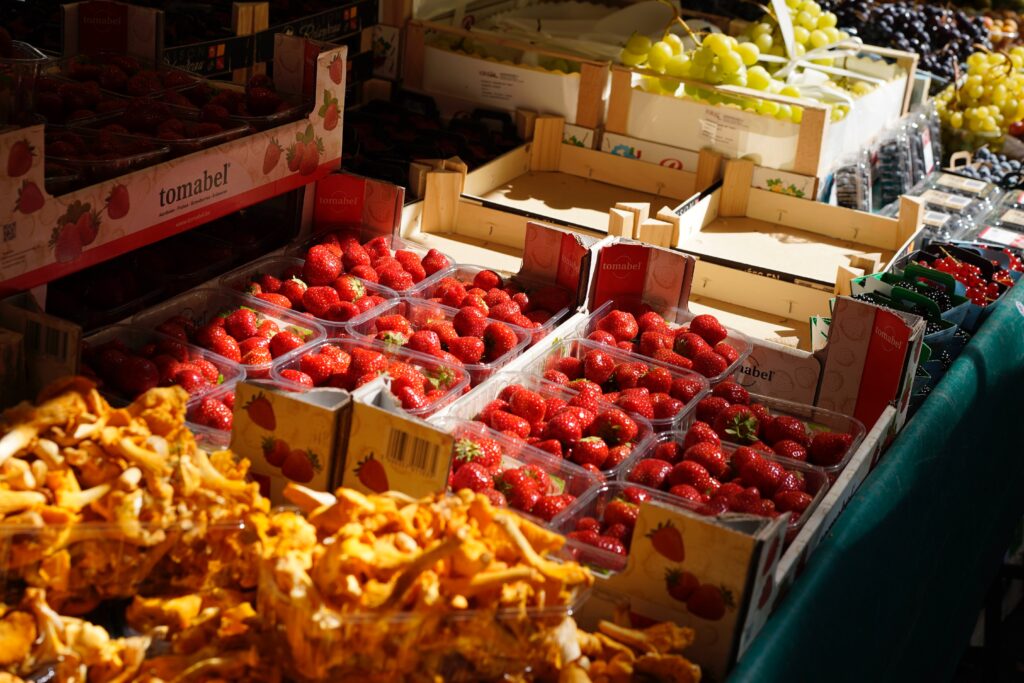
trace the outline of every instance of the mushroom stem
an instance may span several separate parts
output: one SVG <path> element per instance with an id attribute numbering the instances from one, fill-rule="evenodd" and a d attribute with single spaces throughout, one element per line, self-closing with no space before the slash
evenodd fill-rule
<path id="1" fill-rule="evenodd" d="M 30 425 L 23 424 L 15 427 L 0 439 L 0 466 L 14 455 L 31 444 L 32 440 L 37 436 L 38 432 L 36 428 Z"/>
<path id="2" fill-rule="evenodd" d="M 385 609 L 393 607 L 401 600 L 420 574 L 428 569 L 434 564 L 454 554 L 468 536 L 468 527 L 461 527 L 454 534 L 415 557 L 402 571 L 398 576 L 388 597 L 381 606 Z"/>

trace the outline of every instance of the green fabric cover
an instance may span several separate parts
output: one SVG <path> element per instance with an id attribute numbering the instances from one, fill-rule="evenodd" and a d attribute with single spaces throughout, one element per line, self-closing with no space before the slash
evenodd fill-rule
<path id="1" fill-rule="evenodd" d="M 980 609 L 1024 509 L 1024 390 L 1024 285 L 1011 290 L 898 437 L 833 526 L 786 597 L 729 677 L 730 681 L 862 682 L 905 681 L 936 683 L 949 680 L 966 647 Z"/>

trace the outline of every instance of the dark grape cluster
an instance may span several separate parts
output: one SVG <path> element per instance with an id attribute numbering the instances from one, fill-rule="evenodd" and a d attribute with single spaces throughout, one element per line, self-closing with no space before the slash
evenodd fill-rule
<path id="1" fill-rule="evenodd" d="M 972 17 L 959 10 L 927 4 L 915 4 L 908 2 L 878 3 L 867 0 L 821 0 L 822 11 L 832 11 L 838 16 L 838 26 L 862 38 L 868 44 L 914 52 L 921 55 L 920 68 L 945 79 L 954 79 L 954 62 L 963 63 L 970 54 L 976 50 L 975 44 L 991 47 L 989 33 L 980 16 Z"/>
<path id="2" fill-rule="evenodd" d="M 973 153 L 972 160 L 978 164 L 957 169 L 957 174 L 998 184 L 1002 184 L 1003 177 L 1012 173 L 1016 174 L 1024 171 L 1021 161 L 1016 159 L 1010 159 L 1004 155 L 993 152 L 986 147 L 981 147 Z M 1012 178 L 1008 184 L 1013 185 Z"/>

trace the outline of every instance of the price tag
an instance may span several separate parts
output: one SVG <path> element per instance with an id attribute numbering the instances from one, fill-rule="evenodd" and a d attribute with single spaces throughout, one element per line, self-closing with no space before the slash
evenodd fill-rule
<path id="1" fill-rule="evenodd" d="M 926 190 L 920 197 L 929 203 L 952 210 L 956 212 L 961 212 L 971 204 L 972 200 L 967 197 L 934 190 Z"/>
<path id="2" fill-rule="evenodd" d="M 949 174 L 943 174 L 936 180 L 937 184 L 954 189 L 971 193 L 977 195 L 984 191 L 988 184 L 983 181 Z"/>
<path id="3" fill-rule="evenodd" d="M 1021 248 L 1024 247 L 1024 235 L 1018 232 L 992 227 L 988 227 L 979 233 L 979 237 L 987 241 L 1009 247 Z"/>

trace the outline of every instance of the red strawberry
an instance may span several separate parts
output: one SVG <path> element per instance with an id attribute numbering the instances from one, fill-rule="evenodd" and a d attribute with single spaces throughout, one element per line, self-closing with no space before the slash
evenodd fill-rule
<path id="1" fill-rule="evenodd" d="M 399 268 L 390 268 L 382 271 L 378 271 L 380 284 L 396 291 L 404 291 L 410 289 L 414 283 L 412 276 L 407 272 Z"/>
<path id="2" fill-rule="evenodd" d="M 806 447 L 792 440 L 786 439 L 775 443 L 771 449 L 778 455 L 802 462 L 806 461 L 808 457 L 808 452 Z"/>
<path id="3" fill-rule="evenodd" d="M 411 336 L 415 330 L 410 322 L 403 315 L 394 314 L 377 317 L 375 321 L 375 326 L 378 332 L 391 331 L 398 332 L 407 337 Z"/>
<path id="4" fill-rule="evenodd" d="M 22 139 L 13 143 L 10 149 L 7 164 L 7 175 L 13 178 L 21 176 L 29 171 L 33 162 L 33 158 L 35 154 L 34 149 L 27 140 Z"/>
<path id="5" fill-rule="evenodd" d="M 612 334 L 608 332 L 600 330 L 595 330 L 587 335 L 587 339 L 601 344 L 612 346 L 616 346 L 617 342 Z"/>
<path id="6" fill-rule="evenodd" d="M 358 463 L 355 472 L 359 482 L 369 490 L 376 493 L 381 493 L 390 489 L 387 472 L 380 460 L 379 460 L 370 455 Z"/>
<path id="7" fill-rule="evenodd" d="M 729 461 L 720 447 L 712 443 L 702 442 L 687 448 L 683 456 L 684 460 L 694 461 L 702 465 L 714 478 L 722 479 L 729 471 Z"/>
<path id="8" fill-rule="evenodd" d="M 468 463 L 473 462 L 479 464 L 487 471 L 494 472 L 502 465 L 502 448 L 496 440 L 485 437 L 473 437 L 471 438 L 461 438 L 454 443 L 454 455 L 452 467 L 456 470 Z"/>
<path id="9" fill-rule="evenodd" d="M 561 385 L 568 385 L 570 381 L 569 377 L 560 371 L 549 369 L 544 372 L 542 376 L 546 380 Z"/>
<path id="10" fill-rule="evenodd" d="M 673 380 L 669 394 L 687 404 L 705 389 L 705 383 L 697 379 L 690 377 L 681 377 Z"/>
<path id="11" fill-rule="evenodd" d="M 685 548 L 681 532 L 670 522 L 662 522 L 653 530 L 648 532 L 647 536 L 651 541 L 653 549 L 671 562 L 680 563 L 685 560 Z"/>
<path id="12" fill-rule="evenodd" d="M 511 432 L 523 439 L 527 438 L 531 433 L 530 423 L 524 419 L 511 413 L 503 411 L 492 411 L 488 417 L 488 423 L 490 427 L 500 432 Z"/>
<path id="13" fill-rule="evenodd" d="M 342 269 L 342 260 L 325 245 L 317 245 L 310 248 L 306 255 L 306 259 L 303 268 L 303 276 L 306 283 L 311 286 L 321 286 L 330 285 L 340 276 Z"/>
<path id="14" fill-rule="evenodd" d="M 686 434 L 683 445 L 687 449 L 698 443 L 706 442 L 719 446 L 722 441 L 716 431 L 708 423 L 700 421 L 695 421 L 690 427 Z"/>
<path id="15" fill-rule="evenodd" d="M 638 385 L 647 389 L 653 394 L 660 393 L 667 393 L 671 392 L 673 383 L 673 378 L 670 371 L 661 367 L 650 367 L 644 375 L 639 378 Z"/>
<path id="16" fill-rule="evenodd" d="M 712 348 L 703 338 L 696 334 L 692 333 L 682 333 L 676 335 L 673 346 L 673 351 L 686 357 L 692 359 L 703 353 L 712 352 Z"/>
<path id="17" fill-rule="evenodd" d="M 339 123 L 340 117 L 337 102 L 331 102 L 326 107 L 323 115 L 324 127 L 324 131 L 330 131 L 335 129 Z"/>
<path id="18" fill-rule="evenodd" d="M 666 320 L 657 313 L 653 311 L 648 311 L 637 317 L 638 326 L 641 333 L 646 331 L 669 330 Z"/>
<path id="19" fill-rule="evenodd" d="M 342 82 L 342 78 L 345 72 L 345 64 L 339 55 L 335 55 L 328 68 L 328 73 L 330 78 L 335 84 L 340 85 Z"/>
<path id="20" fill-rule="evenodd" d="M 317 318 L 327 318 L 333 306 L 341 303 L 337 291 L 331 286 L 318 285 L 320 286 L 309 286 L 304 293 L 302 302 L 304 309 Z"/>
<path id="21" fill-rule="evenodd" d="M 587 352 L 584 357 L 583 362 L 583 374 L 586 379 L 600 385 L 608 381 L 612 376 L 616 368 L 616 364 L 613 358 L 604 351 L 595 349 Z"/>
<path id="22" fill-rule="evenodd" d="M 674 345 L 674 336 L 657 331 L 648 331 L 642 333 L 640 337 L 638 350 L 641 355 L 653 357 L 658 350 L 672 350 Z"/>
<path id="23" fill-rule="evenodd" d="M 264 175 L 268 175 L 279 163 L 282 151 L 281 147 L 275 138 L 270 140 L 265 152 L 262 169 Z"/>
<path id="24" fill-rule="evenodd" d="M 760 426 L 756 417 L 748 406 L 740 405 L 732 405 L 717 414 L 714 421 L 714 429 L 722 439 L 742 444 L 756 441 L 758 437 Z"/>
<path id="25" fill-rule="evenodd" d="M 440 339 L 436 333 L 428 330 L 420 330 L 413 333 L 409 338 L 407 343 L 407 347 L 412 350 L 432 356 L 439 356 L 442 351 Z"/>
<path id="26" fill-rule="evenodd" d="M 539 440 L 532 444 L 534 447 L 546 452 L 559 458 L 563 458 L 563 451 L 561 443 L 554 439 L 547 439 L 543 440 Z"/>
<path id="27" fill-rule="evenodd" d="M 281 371 L 281 376 L 285 379 L 297 384 L 312 388 L 315 386 L 313 379 L 307 374 L 299 370 L 291 369 L 286 369 Z"/>
<path id="28" fill-rule="evenodd" d="M 300 370 L 310 376 L 316 386 L 321 386 L 325 384 L 337 370 L 334 360 L 326 355 L 309 353 L 300 358 Z"/>
<path id="29" fill-rule="evenodd" d="M 627 312 L 615 309 L 611 311 L 597 322 L 597 329 L 612 334 L 617 341 L 629 341 L 635 338 L 639 333 L 639 326 L 633 315 Z"/>
<path id="30" fill-rule="evenodd" d="M 473 286 L 484 290 L 485 292 L 495 288 L 501 287 L 503 283 L 502 277 L 492 270 L 484 270 L 477 273 L 473 279 Z"/>
<path id="31" fill-rule="evenodd" d="M 665 482 L 673 468 L 671 463 L 655 458 L 647 458 L 635 464 L 627 476 L 627 480 L 633 483 L 651 488 L 660 489 Z"/>
<path id="32" fill-rule="evenodd" d="M 681 444 L 675 441 L 665 441 L 657 445 L 654 451 L 654 457 L 674 464 L 682 460 L 684 450 Z"/>
<path id="33" fill-rule="evenodd" d="M 314 142 L 310 142 L 306 144 L 303 157 L 300 163 L 299 170 L 300 175 L 310 175 L 315 172 L 319 165 L 319 157 L 320 153 L 319 146 Z"/>
<path id="34" fill-rule="evenodd" d="M 217 398 L 208 396 L 201 401 L 197 409 L 191 413 L 190 418 L 195 423 L 208 427 L 224 431 L 231 430 L 233 423 L 233 415 L 232 410 Z"/>
<path id="35" fill-rule="evenodd" d="M 489 362 L 495 361 L 514 349 L 519 342 L 519 338 L 508 325 L 500 322 L 490 322 L 485 327 L 482 335 L 485 348 L 485 359 Z"/>
<path id="36" fill-rule="evenodd" d="M 693 358 L 693 364 L 692 369 L 702 375 L 709 378 L 719 376 L 727 370 L 729 365 L 725 358 L 713 351 L 709 351 L 700 354 Z"/>
<path id="37" fill-rule="evenodd" d="M 351 352 L 350 373 L 356 377 L 361 377 L 365 375 L 377 375 L 382 373 L 387 370 L 388 365 L 386 357 L 380 352 L 368 349 L 357 348 L 353 348 Z"/>
<path id="38" fill-rule="evenodd" d="M 743 387 L 732 381 L 726 381 L 715 386 L 712 390 L 712 396 L 720 397 L 725 399 L 731 404 L 749 405 L 750 400 L 750 396 L 748 391 Z"/>
<path id="39" fill-rule="evenodd" d="M 597 415 L 594 421 L 588 429 L 588 435 L 599 436 L 612 446 L 633 441 L 637 436 L 639 429 L 636 422 L 620 409 L 609 409 Z"/>
<path id="40" fill-rule="evenodd" d="M 463 363 L 474 364 L 481 362 L 485 349 L 484 341 L 476 337 L 458 337 L 448 343 L 448 350 Z"/>
<path id="41" fill-rule="evenodd" d="M 36 183 L 31 181 L 25 180 L 19 190 L 17 199 L 14 210 L 26 214 L 32 213 L 43 207 L 44 201 L 42 193 Z"/>
<path id="42" fill-rule="evenodd" d="M 433 274 L 449 266 L 452 262 L 445 255 L 435 249 L 430 249 L 423 259 L 421 264 L 428 276 Z"/>
<path id="43" fill-rule="evenodd" d="M 556 358 L 552 363 L 552 368 L 563 373 L 571 380 L 579 379 L 583 377 L 583 361 L 578 358 L 570 356 Z"/>
<path id="44" fill-rule="evenodd" d="M 714 316 L 706 314 L 695 316 L 691 321 L 689 325 L 691 332 L 699 335 L 709 344 L 713 346 L 727 338 L 728 332 Z"/>
<path id="45" fill-rule="evenodd" d="M 86 210 L 77 220 L 76 225 L 83 247 L 91 244 L 97 237 L 99 225 L 97 214 Z"/>
<path id="46" fill-rule="evenodd" d="M 813 500 L 812 496 L 806 492 L 789 490 L 785 490 L 778 493 L 774 496 L 773 500 L 779 512 L 794 512 L 798 516 L 805 511 Z"/>
<path id="47" fill-rule="evenodd" d="M 571 459 L 576 463 L 580 465 L 591 464 L 599 469 L 603 468 L 609 456 L 609 449 L 607 444 L 599 438 L 595 437 L 588 437 L 578 440 L 573 448 Z"/>
<path id="48" fill-rule="evenodd" d="M 234 338 L 225 335 L 215 339 L 206 347 L 211 351 L 226 358 L 235 362 L 241 362 L 242 358 L 240 349 L 238 343 Z"/>
<path id="49" fill-rule="evenodd" d="M 366 290 L 365 286 L 360 280 L 353 276 L 349 275 L 342 275 L 333 282 L 333 286 L 337 292 L 341 301 L 350 302 L 354 302 L 366 296 Z"/>
<path id="50" fill-rule="evenodd" d="M 712 494 L 719 488 L 719 483 L 707 470 L 702 464 L 692 460 L 685 460 L 674 465 L 668 476 L 668 483 L 671 487 L 683 485 L 691 486 L 703 494 Z"/>
<path id="51" fill-rule="evenodd" d="M 639 388 L 637 389 L 628 389 L 621 392 L 615 401 L 615 405 L 626 411 L 649 419 L 655 417 L 654 406 L 649 393 L 647 389 Z"/>
<path id="52" fill-rule="evenodd" d="M 566 509 L 576 498 L 570 494 L 559 494 L 546 496 L 540 499 L 533 508 L 531 513 L 535 516 L 546 521 L 550 521 L 558 514 Z"/>
<path id="53" fill-rule="evenodd" d="M 296 349 L 303 345 L 305 342 L 299 335 L 291 331 L 283 331 L 274 335 L 270 340 L 270 349 L 271 355 L 275 358 L 279 357 Z"/>
<path id="54" fill-rule="evenodd" d="M 772 416 L 769 410 L 765 405 L 757 403 L 752 403 L 750 407 L 761 425 L 766 425 L 772 420 Z"/>
<path id="55" fill-rule="evenodd" d="M 698 420 L 710 424 L 714 423 L 719 413 L 730 407 L 730 404 L 724 399 L 717 397 L 706 397 L 697 403 L 695 414 Z"/>
<path id="56" fill-rule="evenodd" d="M 471 307 L 462 307 L 453 318 L 452 323 L 455 329 L 460 336 L 471 336 L 482 337 L 487 326 L 488 322 L 486 314 L 477 308 Z"/>
<path id="57" fill-rule="evenodd" d="M 747 463 L 740 469 L 740 475 L 746 484 L 757 487 L 765 496 L 772 496 L 787 471 L 776 462 L 762 458 Z"/>
<path id="58" fill-rule="evenodd" d="M 605 508 L 603 516 L 603 522 L 607 525 L 621 525 L 630 530 L 634 529 L 639 513 L 639 509 L 638 505 L 622 499 L 615 499 L 608 503 Z"/>
<path id="59" fill-rule="evenodd" d="M 510 506 L 521 511 L 530 512 L 544 494 L 539 489 L 537 481 L 525 467 L 503 471 L 495 481 L 496 488 L 504 494 Z"/>
<path id="60" fill-rule="evenodd" d="M 282 295 L 271 293 L 259 293 L 254 295 L 259 299 L 268 303 L 286 308 L 292 308 L 291 301 Z"/>
<path id="61" fill-rule="evenodd" d="M 693 593 L 700 585 L 699 581 L 692 573 L 675 569 L 668 569 L 665 576 L 666 590 L 670 596 L 674 599 L 685 603 Z"/>
<path id="62" fill-rule="evenodd" d="M 663 393 L 657 393 L 652 396 L 652 400 L 654 408 L 654 419 L 660 420 L 673 418 L 685 409 L 685 404 L 681 401 L 671 397 Z"/>
<path id="63" fill-rule="evenodd" d="M 693 362 L 688 358 L 668 349 L 659 349 L 651 356 L 656 360 L 687 370 L 693 368 Z"/>
<path id="64" fill-rule="evenodd" d="M 669 487 L 668 494 L 696 503 L 704 503 L 707 499 L 707 497 L 691 485 L 685 484 Z"/>
<path id="65" fill-rule="evenodd" d="M 452 476 L 450 482 L 450 486 L 453 491 L 457 491 L 463 489 L 468 489 L 475 492 L 480 492 L 493 487 L 494 483 L 490 471 L 479 463 L 473 462 L 469 462 L 458 469 Z"/>
<path id="66" fill-rule="evenodd" d="M 542 395 L 522 387 L 520 390 L 513 393 L 509 402 L 511 410 L 513 413 L 525 419 L 532 424 L 540 422 L 544 419 L 546 411 L 546 403 L 545 399 Z"/>
<path id="67" fill-rule="evenodd" d="M 840 463 L 852 444 L 853 438 L 851 434 L 830 432 L 817 432 L 811 441 L 808 456 L 811 463 L 816 465 L 828 467 Z"/>
<path id="68" fill-rule="evenodd" d="M 720 342 L 714 346 L 714 351 L 726 359 L 727 362 L 731 365 L 739 360 L 740 356 L 739 352 L 732 346 L 724 342 Z"/>
<path id="69" fill-rule="evenodd" d="M 778 415 L 764 425 L 764 433 L 763 440 L 773 445 L 779 441 L 786 440 L 794 441 L 806 447 L 811 443 L 804 422 L 794 417 L 785 415 Z"/>
<path id="70" fill-rule="evenodd" d="M 291 304 L 290 307 L 298 310 L 302 310 L 302 298 L 308 286 L 302 280 L 295 278 L 291 278 L 282 282 L 281 288 L 278 294 L 287 298 Z"/>
<path id="71" fill-rule="evenodd" d="M 730 464 L 734 472 L 740 472 L 747 463 L 761 460 L 763 457 L 759 452 L 752 448 L 748 447 L 737 447 L 730 456 Z"/>
<path id="72" fill-rule="evenodd" d="M 584 422 L 578 414 L 571 410 L 566 409 L 553 416 L 546 425 L 543 434 L 544 439 L 556 439 L 564 445 L 573 444 L 583 438 Z"/>
<path id="73" fill-rule="evenodd" d="M 255 311 L 251 309 L 243 307 L 233 311 L 225 317 L 224 325 L 226 332 L 237 340 L 245 340 L 251 337 L 256 336 L 258 332 L 259 322 Z"/>

